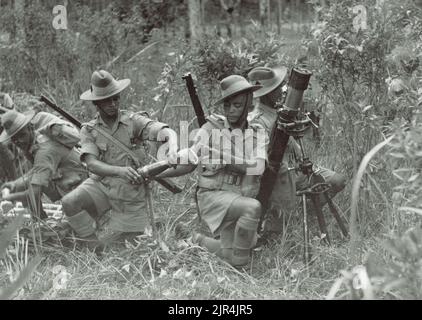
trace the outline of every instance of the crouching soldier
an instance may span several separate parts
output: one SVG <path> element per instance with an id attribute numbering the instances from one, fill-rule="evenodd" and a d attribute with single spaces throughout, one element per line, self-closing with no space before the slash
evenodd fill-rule
<path id="1" fill-rule="evenodd" d="M 53 202 L 57 201 L 85 180 L 89 175 L 79 159 L 79 152 L 73 147 L 80 141 L 79 132 L 72 124 L 48 113 L 31 111 L 23 113 L 11 110 L 2 115 L 1 122 L 3 129 L 0 139 L 2 143 L 10 141 L 20 148 L 26 157 L 32 164 L 32 168 L 25 174 L 16 180 L 4 183 L 2 189 L 9 188 L 10 194 L 3 197 L 3 200 L 12 201 L 21 201 L 24 205 L 29 207 L 34 218 L 47 218 L 42 206 L 41 197 L 44 193 Z"/>
<path id="2" fill-rule="evenodd" d="M 86 101 L 92 101 L 98 112 L 96 118 L 84 125 L 81 130 L 81 159 L 87 166 L 92 175 L 83 183 L 63 198 L 62 203 L 64 212 L 68 218 L 70 225 L 81 239 L 86 241 L 91 247 L 95 247 L 101 243 L 106 243 L 122 241 L 129 239 L 143 232 L 148 223 L 148 218 L 145 197 L 145 184 L 135 167 L 131 156 L 123 151 L 119 144 L 122 144 L 138 155 L 140 159 L 145 157 L 143 145 L 144 141 L 167 141 L 169 149 L 168 155 L 176 156 L 177 148 L 177 134 L 165 124 L 152 120 L 145 116 L 120 110 L 120 93 L 130 85 L 130 79 L 117 80 L 107 71 L 101 70 L 93 72 L 91 80 L 91 89 L 83 93 L 80 98 Z M 100 237 L 96 234 L 95 222 L 102 222 Z M 98 129 L 105 132 L 106 136 L 98 133 Z"/>
<path id="3" fill-rule="evenodd" d="M 307 188 L 307 177 L 303 174 L 290 169 L 296 166 L 296 160 L 300 159 L 302 153 L 299 144 L 292 138 L 290 138 L 288 144 L 274 187 L 270 200 L 269 213 L 264 224 L 263 242 L 270 239 L 276 239 L 281 233 L 283 229 L 283 217 L 296 209 L 296 191 Z M 287 68 L 283 67 L 270 68 L 264 67 L 256 67 L 249 72 L 248 77 L 252 83 L 261 84 L 262 88 L 254 92 L 254 98 L 260 99 L 251 113 L 248 118 L 251 123 L 257 123 L 264 127 L 269 135 L 277 119 L 277 104 L 284 103 L 285 95 L 284 87 L 287 85 Z M 322 181 L 327 183 L 331 186 L 330 193 L 330 197 L 333 197 L 345 187 L 346 180 L 344 176 L 325 168 L 314 166 L 315 175 Z M 321 197 L 321 204 L 326 203 L 325 198 Z"/>
<path id="4" fill-rule="evenodd" d="M 192 238 L 200 245 L 237 267 L 243 266 L 249 263 L 251 249 L 255 244 L 261 209 L 260 202 L 253 198 L 257 195 L 259 188 L 259 179 L 265 169 L 266 149 L 267 137 L 264 129 L 257 125 L 248 124 L 247 115 L 252 106 L 253 92 L 262 87 L 251 85 L 244 77 L 233 75 L 222 80 L 220 84 L 222 96 L 215 104 L 223 104 L 224 116 L 215 114 L 211 115 L 197 133 L 194 144 L 190 150 L 199 155 L 199 178 L 196 196 L 200 216 L 214 235 L 219 236 L 219 240 L 195 233 Z M 167 170 L 159 177 L 170 177 L 182 175 L 193 171 L 196 166 L 184 164 Z"/>

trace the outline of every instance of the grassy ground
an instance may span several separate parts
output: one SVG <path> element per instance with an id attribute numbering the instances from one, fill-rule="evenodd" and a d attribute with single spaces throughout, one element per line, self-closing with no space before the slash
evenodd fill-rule
<path id="1" fill-rule="evenodd" d="M 335 236 L 332 247 L 322 245 L 314 232 L 312 242 L 315 261 L 309 268 L 305 268 L 302 259 L 301 248 L 302 244 L 301 227 L 296 216 L 288 222 L 286 233 L 275 243 L 258 251 L 254 251 L 252 262 L 246 270 L 238 271 L 219 258 L 192 244 L 189 240 L 175 240 L 173 229 L 174 223 L 180 216 L 181 205 L 169 212 L 166 222 L 160 230 L 160 240 L 159 244 L 147 236 L 141 237 L 136 245 L 109 247 L 101 258 L 88 251 L 56 247 L 47 247 L 41 248 L 43 260 L 25 287 L 19 294 L 19 298 L 50 299 L 54 298 L 67 299 L 212 299 L 319 299 L 323 298 L 338 275 L 338 271 L 347 266 L 347 244 L 338 239 L 338 233 L 335 229 L 331 234 Z M 195 212 L 193 208 L 179 220 L 193 220 L 191 226 L 195 226 Z M 62 283 L 62 279 L 66 280 L 62 288 L 57 289 L 57 283 Z M 164 210 L 164 206 L 172 206 L 170 202 L 157 206 Z M 3 273 L 2 283 L 6 282 L 7 273 Z"/>

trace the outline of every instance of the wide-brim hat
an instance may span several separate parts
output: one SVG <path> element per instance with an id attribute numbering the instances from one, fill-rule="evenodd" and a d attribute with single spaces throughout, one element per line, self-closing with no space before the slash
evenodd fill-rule
<path id="1" fill-rule="evenodd" d="M 81 100 L 90 101 L 96 101 L 105 99 L 113 96 L 119 93 L 125 89 L 130 85 L 130 79 L 117 80 L 108 72 L 104 70 L 100 70 L 98 71 L 94 71 L 91 78 L 91 89 L 84 92 L 80 97 Z"/>
<path id="2" fill-rule="evenodd" d="M 262 85 L 261 89 L 254 92 L 254 98 L 258 98 L 263 96 L 269 93 L 281 85 L 286 76 L 288 71 L 286 67 L 277 67 L 273 68 L 263 67 L 256 67 L 249 72 L 248 76 L 249 82 Z"/>
<path id="3" fill-rule="evenodd" d="M 2 115 L 1 120 L 1 126 L 3 127 L 3 131 L 0 136 L 0 143 L 8 141 L 28 124 L 33 118 L 36 112 L 35 113 L 35 109 L 25 113 L 18 112 L 14 110 L 11 110 Z"/>
<path id="4" fill-rule="evenodd" d="M 222 93 L 222 97 L 214 103 L 216 105 L 221 103 L 230 98 L 242 93 L 249 92 L 253 92 L 263 87 L 260 85 L 253 85 L 247 81 L 244 77 L 237 75 L 231 75 L 221 80 L 220 84 L 220 88 Z"/>

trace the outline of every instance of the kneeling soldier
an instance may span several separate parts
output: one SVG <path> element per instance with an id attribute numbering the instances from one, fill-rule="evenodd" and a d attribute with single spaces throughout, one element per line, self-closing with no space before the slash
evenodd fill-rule
<path id="1" fill-rule="evenodd" d="M 260 202 L 253 198 L 258 194 L 259 184 L 259 179 L 265 169 L 266 149 L 267 136 L 264 129 L 258 125 L 250 126 L 247 121 L 247 115 L 252 106 L 253 92 L 262 87 L 251 85 L 244 77 L 233 75 L 222 80 L 220 84 L 223 97 L 215 103 L 223 103 L 225 116 L 214 114 L 207 118 L 207 122 L 198 131 L 194 144 L 191 149 L 200 156 L 198 189 L 196 195 L 200 215 L 214 234 L 220 236 L 219 240 L 195 233 L 194 241 L 226 260 L 234 266 L 243 266 L 249 263 L 251 249 L 255 244 L 261 209 Z M 168 177 L 177 176 L 191 172 L 196 168 L 192 165 L 178 165 L 176 169 L 170 168 L 159 177 Z"/>
<path id="2" fill-rule="evenodd" d="M 290 138 L 283 158 L 283 162 L 279 170 L 272 194 L 270 200 L 269 213 L 266 218 L 264 226 L 264 240 L 277 238 L 283 229 L 283 216 L 296 209 L 296 191 L 301 190 L 307 187 L 307 177 L 301 173 L 297 173 L 293 170 L 289 169 L 289 163 L 292 168 L 296 165 L 295 161 L 301 157 L 301 149 L 297 142 L 292 138 Z M 249 72 L 248 77 L 252 83 L 261 84 L 262 88 L 254 93 L 254 98 L 259 98 L 259 101 L 252 112 L 250 113 L 248 118 L 250 122 L 260 124 L 270 134 L 277 118 L 277 103 L 283 102 L 284 96 L 283 87 L 286 83 L 287 77 L 287 68 L 283 67 L 270 68 L 264 67 L 256 67 Z M 314 166 L 315 173 L 323 181 L 331 185 L 330 197 L 333 197 L 345 187 L 346 180 L 344 176 L 328 169 L 321 167 Z M 325 198 L 321 197 L 321 204 L 325 204 Z"/>
<path id="3" fill-rule="evenodd" d="M 140 160 L 147 158 L 144 152 L 143 143 L 148 140 L 155 141 L 167 141 L 169 148 L 168 156 L 175 155 L 177 151 L 177 134 L 166 125 L 139 114 L 132 114 L 120 109 L 120 93 L 131 84 L 129 79 L 117 80 L 107 71 L 101 70 L 93 72 L 91 80 L 91 89 L 81 95 L 82 100 L 91 101 L 97 109 L 98 113 L 95 119 L 84 125 L 81 130 L 81 160 L 86 163 L 89 170 L 93 175 L 63 199 L 63 211 L 68 217 L 70 225 L 82 239 L 91 240 L 94 246 L 98 244 L 94 220 L 105 218 L 104 214 L 109 211 L 108 221 L 103 220 L 103 233 L 102 242 L 114 242 L 133 237 L 143 232 L 148 223 L 148 218 L 145 199 L 145 185 L 141 177 L 138 173 L 130 155 L 122 151 L 117 144 L 122 144 L 138 155 Z M 99 134 L 98 130 L 104 131 L 109 137 Z"/>
<path id="4" fill-rule="evenodd" d="M 15 181 L 6 182 L 1 188 L 8 188 L 11 193 L 2 199 L 10 201 L 20 201 L 29 206 L 34 217 L 43 219 L 47 217 L 41 204 L 41 194 L 47 195 L 52 202 L 57 201 L 88 177 L 87 171 L 79 160 L 79 153 L 74 147 L 79 141 L 79 131 L 71 124 L 49 113 L 30 111 L 25 114 L 12 110 L 5 113 L 1 119 L 4 130 L 0 137 L 0 142 L 6 142 L 10 140 L 24 152 L 26 158 L 33 164 L 31 170 Z"/>

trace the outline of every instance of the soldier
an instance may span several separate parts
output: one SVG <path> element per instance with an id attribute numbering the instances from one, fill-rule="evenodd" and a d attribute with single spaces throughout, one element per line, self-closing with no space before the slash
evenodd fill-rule
<path id="1" fill-rule="evenodd" d="M 6 142 L 10 141 L 20 148 L 32 165 L 30 171 L 18 179 L 3 184 L 2 189 L 7 188 L 12 192 L 2 199 L 10 201 L 20 201 L 29 206 L 35 218 L 44 219 L 48 216 L 44 213 L 41 203 L 42 194 L 47 195 L 53 202 L 58 200 L 88 177 L 87 171 L 79 160 L 79 153 L 74 147 L 79 141 L 79 131 L 70 123 L 46 112 L 36 112 L 32 110 L 26 113 L 11 110 L 2 115 L 1 122 L 4 129 L 0 137 L 0 142 Z"/>
<path id="2" fill-rule="evenodd" d="M 290 138 L 283 159 L 271 197 L 271 202 L 266 220 L 264 226 L 263 242 L 272 239 L 276 239 L 283 229 L 283 215 L 296 209 L 296 190 L 300 190 L 306 187 L 307 181 L 306 176 L 301 173 L 297 173 L 288 167 L 295 167 L 295 160 L 300 158 L 301 152 L 300 147 L 294 139 Z M 255 108 L 250 114 L 248 118 L 251 123 L 257 123 L 261 125 L 270 133 L 277 117 L 276 108 L 276 103 L 282 101 L 284 97 L 283 89 L 286 84 L 287 76 L 287 68 L 283 67 L 270 68 L 264 67 L 256 67 L 249 72 L 248 77 L 251 82 L 262 85 L 262 89 L 254 92 L 254 98 L 260 98 Z M 345 177 L 330 170 L 320 167 L 314 166 L 315 173 L 331 186 L 331 193 L 331 198 L 345 187 Z M 324 199 L 320 200 L 324 203 Z"/>
<path id="3" fill-rule="evenodd" d="M 81 128 L 81 159 L 87 166 L 92 175 L 77 188 L 63 198 L 62 203 L 64 212 L 69 219 L 69 223 L 79 237 L 87 242 L 91 248 L 99 245 L 94 222 L 102 223 L 102 232 L 101 243 L 117 242 L 126 239 L 130 239 L 143 232 L 148 223 L 147 217 L 145 195 L 145 184 L 135 167 L 130 156 L 117 147 L 116 139 L 137 154 L 141 160 L 146 157 L 143 143 L 147 141 L 166 141 L 169 148 L 168 157 L 175 157 L 177 150 L 177 134 L 165 124 L 151 119 L 143 115 L 130 113 L 120 109 L 120 93 L 130 85 L 130 79 L 117 80 L 107 71 L 101 70 L 93 72 L 91 80 L 91 89 L 83 93 L 80 98 L 86 101 L 92 101 L 98 112 L 97 117 Z M 97 128 L 105 132 L 112 138 L 106 138 L 98 133 Z"/>
<path id="4" fill-rule="evenodd" d="M 215 104 L 223 104 L 224 116 L 215 114 L 211 115 L 197 133 L 192 150 L 200 156 L 199 178 L 196 196 L 200 216 L 214 235 L 220 236 L 219 240 L 196 233 L 193 236 L 193 240 L 213 253 L 228 261 L 232 265 L 238 267 L 248 264 L 250 259 L 250 252 L 256 241 L 257 229 L 261 212 L 261 204 L 254 198 L 257 194 L 259 187 L 259 178 L 265 169 L 266 149 L 266 131 L 258 125 L 248 125 L 247 116 L 252 107 L 253 92 L 262 87 L 252 85 L 243 77 L 236 75 L 232 75 L 223 79 L 220 84 L 222 96 Z M 177 176 L 191 172 L 195 169 L 195 165 L 178 165 L 176 169 L 170 168 L 159 177 L 168 177 Z"/>

